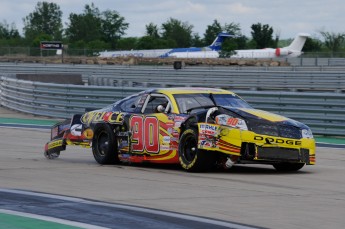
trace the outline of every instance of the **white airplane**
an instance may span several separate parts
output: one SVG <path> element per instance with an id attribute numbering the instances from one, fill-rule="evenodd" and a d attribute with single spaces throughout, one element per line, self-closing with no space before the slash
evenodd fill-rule
<path id="1" fill-rule="evenodd" d="M 281 48 L 275 48 L 277 49 L 271 48 L 260 49 L 244 50 L 235 50 L 235 54 L 230 57 L 234 58 L 265 58 L 286 57 L 296 57 L 300 56 L 303 52 L 301 51 L 304 45 L 306 40 L 310 35 L 306 33 L 299 33 L 292 42 L 289 46 Z"/>
<path id="2" fill-rule="evenodd" d="M 278 48 L 253 49 L 245 50 L 235 50 L 235 54 L 230 56 L 230 58 L 269 58 L 286 57 L 284 58 L 291 57 L 296 57 L 300 56 L 303 52 L 301 51 L 305 43 L 307 37 L 311 35 L 304 33 L 299 33 L 288 47 Z M 219 58 L 219 51 L 211 50 L 207 50 L 205 51 L 192 52 L 174 53 L 170 54 L 169 57 L 184 58 Z"/>
<path id="3" fill-rule="evenodd" d="M 103 57 L 107 58 L 118 57 L 132 56 L 137 57 L 162 57 L 160 58 L 169 57 L 178 57 L 180 55 L 188 57 L 190 54 L 191 58 L 216 58 L 219 56 L 218 51 L 220 51 L 222 43 L 226 37 L 233 37 L 235 36 L 225 33 L 219 33 L 213 43 L 209 46 L 201 48 L 194 48 L 196 47 L 188 48 L 183 48 L 165 49 L 143 50 L 139 50 L 117 51 L 105 51 L 99 53 L 99 57 Z M 208 55 L 203 56 L 204 52 Z"/>

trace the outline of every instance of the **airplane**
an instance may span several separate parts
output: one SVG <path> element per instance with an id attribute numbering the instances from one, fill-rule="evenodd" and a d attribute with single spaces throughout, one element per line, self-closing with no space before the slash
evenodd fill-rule
<path id="1" fill-rule="evenodd" d="M 202 58 L 203 56 L 199 54 L 207 53 L 207 55 L 203 57 L 212 58 L 216 58 L 220 55 L 217 53 L 221 50 L 221 46 L 223 42 L 226 37 L 236 37 L 227 33 L 219 33 L 216 38 L 211 45 L 205 47 L 199 48 L 195 47 L 187 48 L 160 49 L 146 50 L 139 50 L 117 51 L 104 51 L 99 53 L 99 57 L 105 58 L 124 57 L 130 56 L 139 57 L 158 57 L 162 58 L 171 57 L 179 57 L 180 54 L 185 53 L 188 58 L 188 54 L 194 58 L 198 57 Z M 196 53 L 196 55 L 192 54 Z"/>
<path id="2" fill-rule="evenodd" d="M 280 48 L 251 49 L 247 50 L 234 50 L 235 54 L 231 55 L 230 58 L 275 58 L 282 57 L 287 58 L 300 56 L 303 52 L 301 51 L 304 45 L 306 40 L 310 35 L 306 33 L 299 33 L 292 42 L 289 46 Z M 206 51 L 190 52 L 178 52 L 170 54 L 170 57 L 183 58 L 219 58 L 219 51 L 211 50 Z"/>
<path id="3" fill-rule="evenodd" d="M 260 49 L 242 50 L 235 50 L 235 54 L 230 56 L 232 58 L 266 58 L 287 57 L 297 57 L 304 53 L 301 51 L 306 41 L 307 37 L 310 37 L 310 35 L 306 33 L 299 33 L 292 42 L 289 46 L 281 48 L 275 48 L 277 49 L 271 48 Z"/>

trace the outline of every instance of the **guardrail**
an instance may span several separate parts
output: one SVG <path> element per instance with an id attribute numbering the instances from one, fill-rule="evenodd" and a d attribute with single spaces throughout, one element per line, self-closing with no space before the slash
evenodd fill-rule
<path id="1" fill-rule="evenodd" d="M 78 73 L 88 75 L 96 74 L 113 73 L 123 69 L 151 70 L 153 69 L 165 71 L 166 70 L 175 71 L 172 65 L 103 65 L 71 64 L 54 64 L 32 63 L 14 63 L 4 62 L 0 64 L 0 73 L 4 74 L 13 73 L 15 74 L 20 73 L 68 73 Z M 311 65 L 301 66 L 297 65 L 287 66 L 245 66 L 239 65 L 221 66 L 217 65 L 199 66 L 201 65 L 193 66 L 188 66 L 182 71 L 210 70 L 218 71 L 216 70 L 243 71 L 258 71 L 295 72 L 326 71 L 337 72 L 341 72 L 345 71 L 345 65 L 330 66 L 327 64 L 325 65 Z M 294 61 L 300 61 L 299 59 Z M 326 63 L 330 61 L 329 59 Z"/>
<path id="2" fill-rule="evenodd" d="M 345 67 L 258 67 L 203 66 L 193 67 L 189 66 L 184 69 L 179 70 L 175 70 L 170 66 L 111 66 L 89 65 L 62 65 L 22 64 L 17 65 L 13 64 L 0 64 L 0 72 L 4 75 L 14 77 L 15 74 L 81 74 L 84 83 L 88 85 L 107 86 L 134 87 L 161 87 L 184 86 L 203 86 L 220 87 L 231 90 L 267 90 L 319 92 L 334 92 L 343 93 L 345 90 Z"/>
<path id="3" fill-rule="evenodd" d="M 60 118 L 69 118 L 72 114 L 84 112 L 85 108 L 101 108 L 129 95 L 146 89 L 145 88 L 131 87 L 88 86 L 67 85 L 35 82 L 19 80 L 3 77 L 1 77 L 0 90 L 0 97 L 1 105 L 9 108 L 15 110 L 36 115 L 41 115 Z M 253 107 L 269 111 L 295 119 L 304 123 L 310 126 L 315 134 L 324 135 L 341 136 L 345 136 L 345 94 L 341 93 L 313 93 L 291 92 L 259 91 L 235 90 L 235 92 L 249 102 Z"/>
<path id="4" fill-rule="evenodd" d="M 290 71 L 286 72 L 276 71 L 252 71 L 220 70 L 188 70 L 171 71 L 167 70 L 163 71 L 155 69 L 145 70 L 128 69 L 124 70 L 118 70 L 112 73 L 96 74 L 88 76 L 89 84 L 101 86 L 118 86 L 141 87 L 169 87 L 182 86 L 201 87 L 205 86 L 214 87 L 219 87 L 231 90 L 267 90 L 292 91 L 325 92 L 325 91 L 341 93 L 345 91 L 345 71 L 341 72 L 294 72 Z"/>

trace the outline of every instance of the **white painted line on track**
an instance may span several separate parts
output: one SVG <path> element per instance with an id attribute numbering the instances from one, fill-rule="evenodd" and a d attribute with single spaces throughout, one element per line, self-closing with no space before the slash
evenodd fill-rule
<path id="1" fill-rule="evenodd" d="M 42 132 L 49 132 L 52 130 L 44 128 L 28 127 L 24 127 L 12 126 L 8 126 L 0 124 L 1 129 L 2 128 L 15 129 L 28 130 L 26 131 L 32 130 L 36 130 Z"/>
<path id="2" fill-rule="evenodd" d="M 92 225 L 83 223 L 76 222 L 68 220 L 61 219 L 52 217 L 39 215 L 35 214 L 21 212 L 9 210 L 0 209 L 0 213 L 8 214 L 11 215 L 15 215 L 17 216 L 30 218 L 40 220 L 57 223 L 70 226 L 78 227 L 86 229 L 109 229 L 109 228 Z"/>
<path id="3" fill-rule="evenodd" d="M 214 225 L 228 227 L 234 229 L 256 229 L 259 227 L 249 226 L 244 225 L 223 221 L 218 220 L 199 217 L 198 216 L 186 215 L 179 213 L 170 212 L 140 207 L 126 205 L 100 202 L 87 200 L 80 198 L 62 196 L 51 194 L 38 193 L 34 192 L 18 190 L 6 189 L 0 189 L 0 192 L 6 192 L 10 193 L 28 195 L 42 197 L 57 199 L 61 200 L 74 202 L 87 204 L 99 206 L 112 207 L 127 210 L 135 211 L 145 213 L 153 214 L 170 217 L 193 221 Z"/>

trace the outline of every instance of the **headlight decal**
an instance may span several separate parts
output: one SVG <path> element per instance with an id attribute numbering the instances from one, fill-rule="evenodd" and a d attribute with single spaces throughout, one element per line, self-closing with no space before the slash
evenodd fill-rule
<path id="1" fill-rule="evenodd" d="M 311 130 L 309 129 L 302 129 L 301 131 L 302 135 L 302 139 L 303 138 L 313 139 L 314 138 Z"/>

